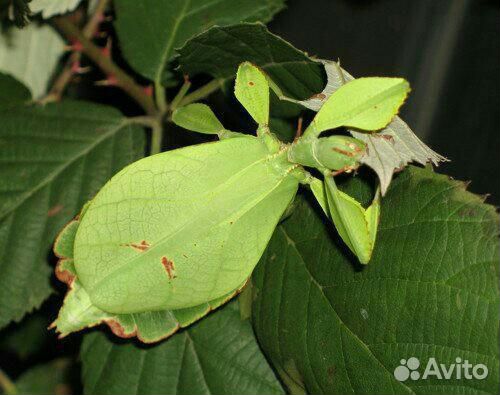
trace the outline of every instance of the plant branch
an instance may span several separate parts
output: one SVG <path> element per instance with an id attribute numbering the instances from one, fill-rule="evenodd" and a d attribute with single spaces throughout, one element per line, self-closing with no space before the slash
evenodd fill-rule
<path id="1" fill-rule="evenodd" d="M 214 79 L 205 85 L 201 87 L 193 92 L 187 95 L 180 101 L 179 106 L 183 106 L 197 101 L 207 97 L 212 93 L 218 90 L 222 85 L 222 80 L 218 79 Z"/>
<path id="2" fill-rule="evenodd" d="M 41 101 L 43 103 L 60 100 L 65 89 L 73 77 L 74 73 L 73 67 L 79 63 L 81 59 L 81 53 L 75 51 L 70 56 L 58 77 L 55 80 L 49 92 Z M 98 28 L 104 17 L 104 13 L 110 0 L 99 0 L 97 4 L 94 12 L 83 29 L 82 32 L 85 37 L 90 39 L 94 35 Z"/>
<path id="3" fill-rule="evenodd" d="M 82 48 L 82 53 L 89 57 L 109 78 L 113 80 L 113 84 L 119 87 L 123 90 L 142 107 L 147 114 L 153 115 L 157 113 L 156 107 L 152 98 L 144 91 L 143 87 L 137 84 L 134 79 L 112 61 L 111 56 L 104 54 L 101 49 L 96 45 L 79 30 L 66 16 L 54 18 L 54 22 L 56 26 L 62 33 L 65 37 L 71 41 L 80 43 Z"/>
<path id="4" fill-rule="evenodd" d="M 0 370 L 0 386 L 3 390 L 6 395 L 16 395 L 17 393 L 17 389 L 15 385 L 5 372 L 1 369 Z"/>

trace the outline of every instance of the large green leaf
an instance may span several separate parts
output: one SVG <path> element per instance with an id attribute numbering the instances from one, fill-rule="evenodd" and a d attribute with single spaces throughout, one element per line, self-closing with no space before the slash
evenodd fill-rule
<path id="1" fill-rule="evenodd" d="M 258 339 L 266 354 L 291 388 L 306 388 L 308 393 L 321 394 L 448 394 L 497 393 L 499 382 L 499 361 L 498 340 L 499 318 L 498 261 L 498 218 L 494 208 L 483 203 L 481 198 L 465 191 L 465 185 L 426 169 L 410 168 L 397 176 L 382 203 L 381 218 L 377 242 L 370 265 L 361 268 L 346 250 L 314 204 L 302 199 L 290 218 L 278 227 L 253 277 L 254 288 L 253 321 Z M 431 356 L 448 367 L 459 357 L 473 364 L 482 363 L 489 368 L 489 376 L 483 380 L 436 379 L 397 381 L 392 374 L 401 361 L 416 356 L 420 361 L 420 375 Z M 367 189 L 358 179 L 353 179 L 347 193 L 359 196 L 360 189 Z"/>
<path id="2" fill-rule="evenodd" d="M 256 21 L 266 22 L 272 19 L 273 15 L 283 8 L 284 0 L 162 0 L 121 0 L 114 3 L 118 18 L 115 24 L 121 47 L 125 57 L 134 69 L 145 77 L 157 82 L 161 82 L 168 63 L 173 59 L 175 49 L 181 46 L 190 38 L 214 25 L 226 25 L 243 21 L 251 22 Z"/>
<path id="3" fill-rule="evenodd" d="M 153 347 L 138 346 L 134 343 L 116 343 L 110 340 L 101 331 L 86 335 L 81 350 L 84 390 L 86 394 L 188 394 L 267 394 L 283 394 L 282 389 L 258 347 L 249 322 L 241 320 L 237 303 L 233 302 L 188 329 Z"/>
<path id="4" fill-rule="evenodd" d="M 303 52 L 298 50 L 279 37 L 269 32 L 265 26 L 259 23 L 244 23 L 225 27 L 214 27 L 188 41 L 179 51 L 179 63 L 183 71 L 191 75 L 199 73 L 207 73 L 216 78 L 225 79 L 233 78 L 240 63 L 249 61 L 263 69 L 283 90 L 286 95 L 301 99 L 309 97 L 323 88 L 324 84 L 324 73 L 320 64 L 312 60 Z"/>
<path id="5" fill-rule="evenodd" d="M 46 258 L 56 234 L 102 186 L 114 173 L 143 155 L 144 135 L 140 128 L 129 126 L 119 112 L 111 108 L 83 102 L 67 102 L 44 106 L 18 107 L 0 111 L 2 122 L 0 129 L 0 328 L 12 320 L 18 320 L 27 312 L 38 306 L 51 292 L 49 281 L 51 269 L 47 264 Z"/>

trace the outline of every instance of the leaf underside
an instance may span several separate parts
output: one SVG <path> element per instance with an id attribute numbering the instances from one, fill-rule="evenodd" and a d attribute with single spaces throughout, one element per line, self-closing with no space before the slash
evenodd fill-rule
<path id="1" fill-rule="evenodd" d="M 483 199 L 464 190 L 466 185 L 425 169 L 411 167 L 396 177 L 382 203 L 380 228 L 370 265 L 360 268 L 322 218 L 322 214 L 306 199 L 301 200 L 290 218 L 278 227 L 252 277 L 254 294 L 253 323 L 258 338 L 266 354 L 287 383 L 314 394 L 395 394 L 442 393 L 452 394 L 475 393 L 496 394 L 499 383 L 499 356 L 498 343 L 500 302 L 498 284 L 499 240 L 499 220 L 494 208 L 483 203 Z M 448 367 L 459 357 L 473 364 L 484 363 L 490 372 L 485 380 L 441 380 L 431 377 L 425 380 L 397 382 L 392 373 L 402 360 L 413 356 L 420 360 L 422 370 L 431 356 Z M 346 192 L 356 197 L 365 186 L 358 178 L 349 181 Z"/>

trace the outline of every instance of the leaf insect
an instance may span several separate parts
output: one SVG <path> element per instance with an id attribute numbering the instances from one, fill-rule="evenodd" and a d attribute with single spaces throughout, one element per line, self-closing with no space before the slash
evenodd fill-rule
<path id="1" fill-rule="evenodd" d="M 79 217 L 66 226 L 56 241 L 54 249 L 60 259 L 55 274 L 70 287 L 54 326 L 63 335 L 104 322 L 120 337 L 136 336 L 144 342 L 155 342 L 194 322 L 236 295 L 243 287 L 263 253 L 281 217 L 294 198 L 300 184 L 309 185 L 324 210 L 329 213 L 341 237 L 363 264 L 369 261 L 375 240 L 379 209 L 378 197 L 366 211 L 354 199 L 337 189 L 332 175 L 356 169 L 365 150 L 365 143 L 350 137 L 340 136 L 320 137 L 323 131 L 342 126 L 371 130 L 385 126 L 403 102 L 409 85 L 403 80 L 391 78 L 364 78 L 348 83 L 331 96 L 301 137 L 291 144 L 282 143 L 269 129 L 269 78 L 261 69 L 245 61 L 239 66 L 235 84 L 235 96 L 256 122 L 256 137 L 226 130 L 208 106 L 197 103 L 178 108 L 172 115 L 173 122 L 186 129 L 201 133 L 217 135 L 221 141 L 182 148 L 144 158 L 128 166 L 115 175 L 83 209 Z M 318 169 L 325 177 L 324 183 L 309 173 L 307 167 Z"/>

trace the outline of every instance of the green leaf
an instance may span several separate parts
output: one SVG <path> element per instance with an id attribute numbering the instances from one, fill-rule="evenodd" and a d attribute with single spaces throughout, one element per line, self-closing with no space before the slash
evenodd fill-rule
<path id="1" fill-rule="evenodd" d="M 322 89 L 324 84 L 322 68 L 320 64 L 310 59 L 307 55 L 279 37 L 269 32 L 265 26 L 259 23 L 244 23 L 225 27 L 214 27 L 190 40 L 178 51 L 180 55 L 178 60 L 183 72 L 193 75 L 200 73 L 207 73 L 216 78 L 228 80 L 234 78 L 237 68 L 242 62 L 249 61 L 259 67 L 269 75 L 271 79 L 282 87 L 286 95 L 295 98 L 306 98 Z"/>
<path id="2" fill-rule="evenodd" d="M 18 320 L 27 312 L 38 306 L 51 292 L 49 281 L 51 269 L 45 261 L 56 234 L 101 187 L 113 174 L 129 163 L 142 157 L 144 148 L 144 136 L 141 128 L 129 126 L 122 115 L 112 108 L 83 102 L 65 102 L 45 106 L 19 107 L 1 112 L 2 126 L 0 132 L 0 328 L 12 320 Z"/>
<path id="3" fill-rule="evenodd" d="M 50 81 L 61 56 L 64 52 L 64 41 L 56 31 L 50 26 L 46 24 L 40 25 L 36 23 L 32 23 L 22 29 L 10 29 L 6 32 L 0 35 L 0 72 L 8 73 L 23 83 L 30 89 L 33 96 L 36 99 L 42 96 L 47 90 L 49 81 Z"/>
<path id="4" fill-rule="evenodd" d="M 254 291 L 253 322 L 258 339 L 265 353 L 285 380 L 313 394 L 437 394 L 497 394 L 499 382 L 499 354 L 498 343 L 500 302 L 498 284 L 499 246 L 498 241 L 499 221 L 494 207 L 484 204 L 481 198 L 466 191 L 464 184 L 426 169 L 411 167 L 396 177 L 382 204 L 382 213 L 377 242 L 370 265 L 361 268 L 342 244 L 313 202 L 302 199 L 289 219 L 279 226 L 252 278 Z M 421 361 L 421 375 L 429 358 L 433 357 L 448 367 L 459 357 L 473 364 L 482 363 L 489 368 L 489 376 L 483 380 L 439 380 L 433 377 L 423 380 L 396 381 L 392 373 L 402 360 L 414 356 Z M 358 192 L 365 192 L 362 183 L 354 179 L 346 192 L 359 199 Z"/>
<path id="5" fill-rule="evenodd" d="M 192 327 L 153 347 L 139 346 L 133 343 L 113 343 L 103 333 L 97 332 L 85 336 L 81 351 L 83 370 L 84 393 L 89 394 L 177 394 L 282 394 L 283 392 L 273 373 L 258 347 L 249 322 L 241 320 L 237 303 L 233 302 L 222 309 L 212 314 Z"/>
<path id="6" fill-rule="evenodd" d="M 66 13 L 75 10 L 81 1 L 82 0 L 32 0 L 29 4 L 31 12 L 34 14 L 41 13 L 43 18 L 46 19 L 50 18 L 53 16 Z"/>
<path id="7" fill-rule="evenodd" d="M 16 380 L 15 385 L 17 393 L 25 395 L 42 395 L 65 394 L 69 394 L 73 392 L 69 384 L 71 377 L 71 367 L 70 360 L 65 358 L 60 358 L 44 364 L 33 367 L 24 373 Z"/>
<path id="8" fill-rule="evenodd" d="M 31 98 L 31 95 L 28 89 L 21 83 L 11 76 L 6 74 L 0 73 L 0 111 L 12 107 L 28 102 Z"/>
<path id="9" fill-rule="evenodd" d="M 398 109 L 403 103 L 410 89 L 408 82 L 401 78 L 387 78 L 373 77 L 355 79 L 340 88 L 327 99 L 303 135 L 307 135 L 309 130 L 312 135 L 318 135 L 324 131 L 342 126 L 355 128 L 370 131 L 378 130 L 386 126 L 397 113 Z"/>
<path id="10" fill-rule="evenodd" d="M 252 1 L 242 0 L 145 0 L 141 1 L 131 0 L 119 0 L 115 5 L 117 16 L 115 24 L 121 48 L 125 57 L 134 69 L 145 77 L 157 82 L 161 83 L 168 64 L 174 57 L 174 50 L 182 45 L 190 38 L 214 25 L 226 25 L 243 21 L 253 22 L 258 21 L 266 22 L 272 19 L 273 15 L 283 8 L 284 0 L 256 0 Z"/>

